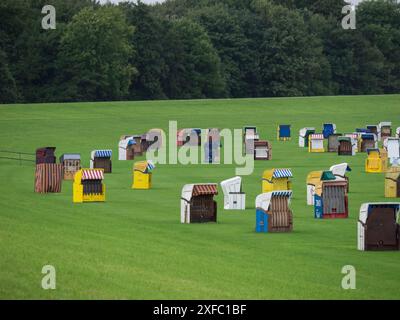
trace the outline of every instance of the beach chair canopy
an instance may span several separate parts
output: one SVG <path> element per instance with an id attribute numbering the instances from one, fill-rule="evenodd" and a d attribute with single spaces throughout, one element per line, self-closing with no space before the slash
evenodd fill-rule
<path id="1" fill-rule="evenodd" d="M 149 160 L 145 161 L 140 161 L 135 163 L 134 166 L 134 170 L 139 171 L 143 173 L 151 173 L 155 168 L 155 166 L 153 162 Z"/>
<path id="2" fill-rule="evenodd" d="M 99 158 L 111 158 L 112 156 L 112 150 L 95 150 L 94 153 L 94 157 Z"/>
<path id="3" fill-rule="evenodd" d="M 184 186 L 182 190 L 181 197 L 184 201 L 190 202 L 193 196 L 194 197 L 204 195 L 217 195 L 218 193 L 217 184 L 213 183 L 208 183 L 204 184 L 189 184 Z"/>
<path id="4" fill-rule="evenodd" d="M 379 126 L 377 125 L 368 125 L 365 127 L 369 130 L 371 131 L 369 132 L 377 132 L 379 128 Z"/>
<path id="5" fill-rule="evenodd" d="M 380 154 L 380 149 L 376 148 L 372 148 L 374 149 L 367 149 L 367 153 L 368 155 L 373 154 L 381 155 Z"/>
<path id="6" fill-rule="evenodd" d="M 263 174 L 263 179 L 270 180 L 272 180 L 272 178 L 289 178 L 293 177 L 293 173 L 292 173 L 291 169 L 272 169 L 268 170 L 265 170 Z"/>
<path id="7" fill-rule="evenodd" d="M 324 140 L 324 135 L 322 134 L 311 134 L 310 137 L 311 140 Z"/>
<path id="8" fill-rule="evenodd" d="M 299 130 L 299 136 L 303 137 L 307 137 L 305 136 L 315 133 L 316 129 L 313 127 L 306 127 Z"/>
<path id="9" fill-rule="evenodd" d="M 335 133 L 336 131 L 336 125 L 332 123 L 324 123 L 323 126 L 323 134 L 324 138 L 328 138 L 330 135 Z"/>
<path id="10" fill-rule="evenodd" d="M 349 163 L 343 163 L 339 164 L 331 166 L 329 170 L 331 171 L 334 176 L 344 177 L 346 173 L 351 171 L 351 169 L 348 164 Z"/>
<path id="11" fill-rule="evenodd" d="M 290 203 L 290 200 L 292 196 L 292 191 L 289 191 L 283 190 L 281 191 L 275 191 L 261 194 L 256 197 L 256 199 L 255 203 L 256 209 L 258 208 L 264 210 L 264 211 L 268 211 L 269 209 L 272 197 L 278 196 L 281 197 L 287 197 L 288 199 L 288 203 Z"/>
<path id="12" fill-rule="evenodd" d="M 321 182 L 324 181 L 333 181 L 337 180 L 337 177 L 332 173 L 334 172 L 330 171 L 326 170 L 327 171 L 313 171 L 308 174 L 307 179 L 307 184 L 310 184 L 315 186 L 317 185 L 321 185 Z"/>
<path id="13" fill-rule="evenodd" d="M 82 176 L 81 180 L 103 180 L 104 178 L 104 170 L 98 169 L 82 169 Z"/>
<path id="14" fill-rule="evenodd" d="M 380 122 L 379 124 L 379 128 L 382 129 L 384 127 L 390 127 L 392 126 L 392 122 Z"/>
<path id="15" fill-rule="evenodd" d="M 244 129 L 243 128 L 245 134 L 256 134 L 257 132 L 257 127 L 255 126 L 245 126 Z"/>
<path id="16" fill-rule="evenodd" d="M 57 147 L 41 147 L 36 150 L 36 157 L 43 157 L 50 156 L 54 155 L 56 148 Z"/>
<path id="17" fill-rule="evenodd" d="M 42 148 L 38 148 L 36 151 L 36 153 L 41 153 L 45 154 L 48 153 L 54 153 L 56 149 L 56 147 L 40 147 Z"/>
<path id="18" fill-rule="evenodd" d="M 395 217 L 396 221 L 400 222 L 399 221 L 400 202 L 378 202 L 374 203 L 365 203 L 361 205 L 359 220 L 363 222 L 364 223 L 366 222 L 371 211 L 374 207 L 382 207 L 393 208 L 395 211 L 396 216 Z"/>
<path id="19" fill-rule="evenodd" d="M 217 185 L 215 184 L 206 184 L 202 185 L 200 184 L 194 186 L 192 195 L 194 196 L 207 195 L 216 195 L 218 194 Z"/>
<path id="20" fill-rule="evenodd" d="M 245 139 L 258 140 L 259 138 L 259 134 L 257 132 L 257 127 L 253 126 L 247 126 L 243 128 L 244 132 Z"/>
<path id="21" fill-rule="evenodd" d="M 233 177 L 235 178 L 228 179 L 221 182 L 221 187 L 223 191 L 224 195 L 228 195 L 231 193 L 240 193 L 242 188 L 241 181 L 242 183 L 242 178 L 240 177 Z"/>
<path id="22" fill-rule="evenodd" d="M 376 140 L 376 135 L 371 133 L 366 133 L 368 134 L 362 134 L 361 137 L 362 140 L 371 140 L 376 141 L 377 139 Z"/>
<path id="23" fill-rule="evenodd" d="M 343 137 L 339 137 L 338 140 L 339 142 L 343 142 L 341 141 L 346 142 L 351 142 L 352 140 L 351 138 L 346 136 L 341 136 Z"/>
<path id="24" fill-rule="evenodd" d="M 336 178 L 334 174 L 330 171 L 313 171 L 309 173 L 307 177 L 307 184 L 318 185 L 316 184 L 321 185 L 321 182 L 324 181 L 332 181 L 336 180 Z"/>
<path id="25" fill-rule="evenodd" d="M 56 149 L 56 147 L 41 147 L 43 148 L 38 148 L 36 151 L 36 164 L 45 163 L 56 163 L 56 158 L 54 154 Z"/>
<path id="26" fill-rule="evenodd" d="M 330 171 L 323 171 L 321 175 L 321 176 L 320 180 L 323 181 L 329 181 L 336 180 L 336 178 L 334 174 Z"/>
<path id="27" fill-rule="evenodd" d="M 61 163 L 65 161 L 63 160 L 79 160 L 81 159 L 81 155 L 79 154 L 73 153 L 75 154 L 70 153 L 72 154 L 64 154 L 60 157 L 60 161 Z"/>
<path id="28" fill-rule="evenodd" d="M 279 136 L 282 138 L 287 138 L 291 137 L 291 125 L 290 125 L 282 124 L 284 125 L 279 125 Z"/>
<path id="29" fill-rule="evenodd" d="M 127 147 L 132 145 L 136 145 L 136 142 L 133 136 L 125 138 L 119 142 L 119 147 L 122 148 L 126 149 Z"/>
<path id="30" fill-rule="evenodd" d="M 293 175 L 291 169 L 274 169 L 273 173 L 273 177 L 276 178 L 282 178 L 289 177 L 293 177 Z"/>
<path id="31" fill-rule="evenodd" d="M 306 180 L 307 184 L 313 184 L 313 186 L 316 182 L 321 180 L 321 177 L 324 171 L 312 171 L 307 175 L 307 179 Z"/>

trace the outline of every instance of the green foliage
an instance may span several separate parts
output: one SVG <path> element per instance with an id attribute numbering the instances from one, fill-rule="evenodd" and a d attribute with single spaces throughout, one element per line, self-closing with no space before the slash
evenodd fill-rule
<path id="1" fill-rule="evenodd" d="M 204 29 L 200 25 L 189 19 L 179 19 L 172 22 L 171 28 L 166 36 L 167 42 L 166 53 L 166 61 L 169 67 L 168 74 L 166 78 L 165 90 L 169 98 L 180 98 L 187 99 L 191 98 L 220 97 L 225 95 L 225 85 L 221 73 L 220 60 L 217 53 Z"/>
<path id="2" fill-rule="evenodd" d="M 55 0 L 51 3 L 57 8 L 57 30 L 41 30 L 42 6 L 48 3 L 44 0 L 2 0 L 0 4 L 0 47 L 2 51 L 0 64 L 4 74 L 2 81 L 10 93 L 8 98 L 1 97 L 0 102 L 11 101 L 36 102 L 132 99 L 136 100 L 235 97 L 329 95 L 334 94 L 375 94 L 400 92 L 400 4 L 393 0 L 364 1 L 356 8 L 357 30 L 343 30 L 341 26 L 343 0 L 250 0 L 171 0 L 152 6 L 140 2 L 100 5 L 96 0 Z"/>
<path id="3" fill-rule="evenodd" d="M 192 11 L 190 16 L 201 24 L 207 32 L 213 45 L 217 50 L 222 63 L 222 70 L 227 86 L 227 92 L 230 97 L 243 97 L 257 95 L 259 85 L 259 76 L 258 78 L 259 67 L 256 62 L 257 52 L 254 47 L 257 41 L 256 34 L 252 34 L 253 38 L 249 37 L 245 32 L 251 28 L 253 32 L 256 30 L 257 16 L 248 11 L 235 9 L 222 4 L 204 7 Z"/>
<path id="4" fill-rule="evenodd" d="M 128 39 L 133 35 L 133 28 L 127 24 L 121 10 L 114 7 L 102 7 L 97 9 L 85 8 L 72 18 L 73 22 L 69 23 L 61 40 L 61 48 L 59 56 L 59 62 L 64 73 L 61 83 L 66 84 L 63 92 L 65 96 L 64 100 L 112 100 L 123 99 L 127 94 L 135 69 L 128 63 L 133 51 Z"/>
<path id="5" fill-rule="evenodd" d="M 303 17 L 300 13 L 280 6 L 269 6 L 258 8 L 265 18 L 263 40 L 261 44 L 261 64 L 263 88 L 263 95 L 270 96 L 286 96 L 319 95 L 330 94 L 329 87 L 327 88 L 330 70 L 329 64 L 323 54 L 323 47 L 319 38 L 308 29 Z"/>
<path id="6" fill-rule="evenodd" d="M 379 67 L 382 71 L 377 81 L 383 92 L 394 93 L 400 91 L 400 3 L 393 1 L 371 1 L 362 5 L 358 13 L 358 28 L 376 51 L 379 51 L 380 57 L 380 63 Z"/>
<path id="7" fill-rule="evenodd" d="M 14 102 L 18 100 L 18 96 L 16 84 L 12 74 L 10 72 L 5 53 L 0 49 L 0 101 L 7 103 Z"/>
<path id="8" fill-rule="evenodd" d="M 289 6 L 293 8 L 303 9 L 307 9 L 315 13 L 320 14 L 326 16 L 330 16 L 334 17 L 339 20 L 343 19 L 341 13 L 343 7 L 348 4 L 343 0 L 284 0 L 283 3 L 287 2 Z M 282 4 L 282 1 L 275 0 L 273 1 Z"/>
<path id="9" fill-rule="evenodd" d="M 44 31 L 41 26 L 41 20 L 44 15 L 41 13 L 42 7 L 49 1 L 41 0 L 6 0 L 0 2 L 0 20 L 2 24 L 2 28 L 0 28 L 0 39 L 3 39 L 4 49 L 8 57 L 10 69 L 16 82 L 22 101 L 38 102 L 41 101 L 53 101 L 57 99 L 59 90 L 55 84 L 57 75 L 63 71 L 57 69 L 57 57 L 60 46 L 60 40 L 66 24 L 72 19 L 72 16 L 78 12 L 84 7 L 93 5 L 94 1 L 90 0 L 72 0 L 68 1 L 60 0 L 55 0 L 51 2 L 57 9 L 57 30 Z"/>
<path id="10" fill-rule="evenodd" d="M 379 50 L 373 46 L 358 32 L 350 33 L 340 29 L 332 29 L 326 41 L 326 49 L 329 61 L 332 67 L 332 78 L 334 85 L 337 89 L 337 93 L 346 94 L 361 94 L 384 93 L 379 83 L 379 79 L 384 76 L 383 73 L 384 58 Z"/>
<path id="11" fill-rule="evenodd" d="M 130 90 L 130 97 L 134 99 L 165 99 L 166 97 L 162 83 L 166 76 L 168 69 L 164 56 L 165 44 L 164 30 L 168 27 L 167 22 L 154 17 L 149 6 L 139 2 L 138 4 L 124 3 L 121 5 L 126 13 L 128 23 L 135 27 L 135 31 L 130 40 L 136 51 L 135 55 L 131 59 L 131 63 L 138 69 L 138 75 L 132 84 Z"/>

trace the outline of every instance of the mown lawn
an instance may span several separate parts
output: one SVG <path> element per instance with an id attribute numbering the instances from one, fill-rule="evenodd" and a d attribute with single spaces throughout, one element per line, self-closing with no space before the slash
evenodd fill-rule
<path id="1" fill-rule="evenodd" d="M 382 96 L 176 101 L 89 103 L 23 105 L 0 105 L 0 149 L 34 152 L 37 147 L 56 146 L 57 157 L 66 152 L 81 152 L 84 166 L 88 166 L 91 149 L 113 148 L 113 174 L 106 175 L 107 203 L 72 204 L 72 182 L 63 182 L 63 193 L 42 195 L 33 193 L 34 164 L 0 159 L 0 298 L 41 299 L 400 299 L 400 252 L 357 252 L 356 224 L 361 203 L 384 200 L 384 174 L 366 174 L 364 168 L 365 154 L 361 153 L 354 157 L 339 157 L 335 154 L 311 154 L 297 146 L 298 130 L 306 125 L 321 128 L 323 122 L 335 122 L 339 132 L 353 132 L 355 128 L 384 121 L 392 121 L 394 129 L 400 125 L 400 95 Z M 222 190 L 218 197 L 218 224 L 180 225 L 180 195 L 183 184 L 197 182 L 219 182 L 235 175 L 235 165 L 159 165 L 154 172 L 154 189 L 147 191 L 131 190 L 132 162 L 118 161 L 118 140 L 122 134 L 140 134 L 151 128 L 167 129 L 169 120 L 178 120 L 178 127 L 198 127 L 241 128 L 245 125 L 257 125 L 262 138 L 273 141 L 273 161 L 257 161 L 253 175 L 244 177 L 244 190 L 247 195 L 247 210 L 236 212 L 224 211 Z M 261 190 L 261 174 L 265 168 L 293 168 L 293 190 L 294 232 L 289 234 L 256 234 L 254 200 Z M 313 219 L 313 208 L 306 205 L 306 175 L 313 170 L 328 169 L 332 164 L 348 161 L 353 170 L 350 174 L 350 219 L 323 221 Z M 57 269 L 57 289 L 46 291 L 41 288 L 41 268 L 48 263 Z M 357 271 L 357 289 L 346 291 L 341 288 L 343 265 L 353 265 Z M 280 123 L 292 123 L 293 140 L 285 143 L 276 141 L 276 126 Z"/>

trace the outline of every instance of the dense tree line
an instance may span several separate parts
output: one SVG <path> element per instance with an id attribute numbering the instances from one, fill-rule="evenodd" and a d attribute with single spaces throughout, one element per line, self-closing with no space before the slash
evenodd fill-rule
<path id="1" fill-rule="evenodd" d="M 363 1 L 357 9 L 357 29 L 345 30 L 341 27 L 343 0 L 168 0 L 161 4 L 150 6 L 140 3 L 123 3 L 119 5 L 101 5 L 95 0 L 1 0 L 0 5 L 0 103 L 28 102 L 77 101 L 241 97 L 400 93 L 400 5 L 394 0 Z M 57 27 L 54 31 L 41 29 L 42 7 L 51 3 L 57 10 Z"/>

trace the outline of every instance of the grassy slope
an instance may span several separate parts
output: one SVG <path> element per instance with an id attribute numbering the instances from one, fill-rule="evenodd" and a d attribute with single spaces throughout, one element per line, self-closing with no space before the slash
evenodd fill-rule
<path id="1" fill-rule="evenodd" d="M 297 132 L 303 126 L 315 126 L 320 129 L 323 121 L 331 121 L 337 123 L 339 132 L 348 132 L 368 124 L 391 119 L 395 128 L 400 125 L 400 96 L 369 96 L 365 97 L 327 97 L 321 98 L 139 102 L 31 105 L 0 105 L 0 148 L 32 152 L 38 147 L 55 145 L 58 156 L 65 152 L 81 152 L 84 165 L 88 165 L 90 151 L 97 148 L 112 148 L 114 152 L 114 173 L 106 176 L 107 203 L 72 205 L 72 183 L 64 182 L 62 194 L 37 195 L 33 193 L 34 166 L 0 159 L 0 298 L 107 298 L 160 299 L 233 298 L 251 299 L 284 298 L 361 299 L 400 298 L 399 252 L 360 252 L 356 250 L 356 224 L 360 203 L 371 201 L 383 201 L 383 175 L 364 173 L 365 154 L 340 158 L 334 154 L 311 154 L 297 146 Z M 159 166 L 154 173 L 154 189 L 147 191 L 131 190 L 131 162 L 117 162 L 117 145 L 120 134 L 141 133 L 152 127 L 168 128 L 168 120 L 178 120 L 178 127 L 199 127 L 240 128 L 247 124 L 257 125 L 262 138 L 273 140 L 273 161 L 257 163 L 253 175 L 244 177 L 244 189 L 247 194 L 247 211 L 229 212 L 222 210 L 222 192 L 217 198 L 219 210 L 218 224 L 196 225 L 180 225 L 179 220 L 179 199 L 182 185 L 195 182 L 219 182 L 234 175 L 234 166 Z M 294 232 L 290 234 L 258 234 L 254 232 L 255 220 L 254 199 L 260 192 L 262 170 L 272 167 L 291 167 L 294 172 Z M 346 220 L 322 221 L 313 219 L 312 207 L 306 207 L 305 179 L 309 171 L 322 169 L 347 160 L 354 169 L 351 173 L 350 218 Z M 49 292 L 41 289 L 41 267 L 51 263 L 57 268 L 57 290 Z M 357 268 L 357 290 L 347 291 L 341 289 L 341 268 L 348 263 Z M 294 139 L 289 143 L 276 142 L 276 126 L 280 123 L 292 123 Z"/>

